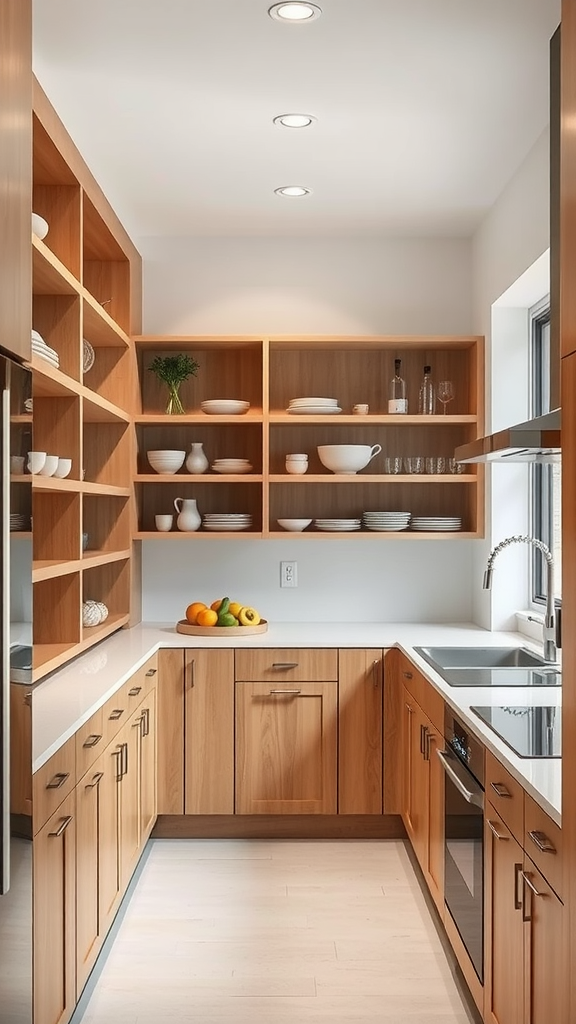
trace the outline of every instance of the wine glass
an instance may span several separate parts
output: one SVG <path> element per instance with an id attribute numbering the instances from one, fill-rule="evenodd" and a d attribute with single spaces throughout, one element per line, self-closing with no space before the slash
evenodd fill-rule
<path id="1" fill-rule="evenodd" d="M 449 380 L 443 380 L 438 383 L 437 398 L 443 405 L 443 411 L 446 415 L 446 405 L 455 398 L 455 391 L 453 382 Z"/>

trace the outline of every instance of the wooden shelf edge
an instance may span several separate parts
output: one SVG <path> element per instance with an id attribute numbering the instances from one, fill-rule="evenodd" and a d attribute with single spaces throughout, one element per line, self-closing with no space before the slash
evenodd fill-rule
<path id="1" fill-rule="evenodd" d="M 91 627 L 82 627 L 82 638 L 78 646 L 78 654 L 82 652 L 128 623 L 131 615 L 127 614 L 109 615 L 103 624 Z"/>
<path id="2" fill-rule="evenodd" d="M 323 425 L 327 424 L 364 425 L 368 424 L 375 425 L 406 426 L 474 424 L 478 422 L 478 416 L 474 414 L 450 415 L 393 415 L 389 414 L 359 415 L 350 414 L 310 415 L 290 414 L 286 412 L 270 412 L 268 418 L 271 425 L 280 424 L 288 424 L 293 425 L 299 423 L 305 425 L 321 423 Z"/>
<path id="3" fill-rule="evenodd" d="M 81 569 L 86 569 L 101 565 L 108 564 L 118 561 L 129 560 L 131 556 L 131 552 L 128 548 L 127 550 L 105 551 L 98 551 L 90 552 L 89 550 L 83 553 L 80 565 Z"/>
<path id="4" fill-rule="evenodd" d="M 82 493 L 89 496 L 107 496 L 130 497 L 131 493 L 131 488 L 117 485 L 105 484 L 100 484 L 95 482 L 83 481 L 80 488 Z"/>
<path id="5" fill-rule="evenodd" d="M 81 567 L 81 563 L 79 559 L 71 560 L 41 560 L 33 562 L 32 569 L 32 584 L 50 579 L 72 574 L 79 571 Z"/>
<path id="6" fill-rule="evenodd" d="M 44 477 L 38 474 L 31 475 L 33 493 L 49 492 L 78 493 L 81 491 L 82 485 L 81 481 L 69 478 Z"/>
<path id="7" fill-rule="evenodd" d="M 64 264 L 40 238 L 32 233 L 33 267 L 33 294 L 51 294 L 45 290 L 35 292 L 34 283 L 34 276 L 48 278 L 53 286 L 55 294 L 64 294 L 81 295 L 82 289 L 80 282 Z"/>
<path id="8" fill-rule="evenodd" d="M 33 397 L 42 397 L 77 396 L 81 394 L 82 386 L 79 381 L 69 376 L 59 369 L 54 367 L 40 357 L 33 354 L 31 360 L 27 365 L 33 370 L 32 391 Z"/>
<path id="9" fill-rule="evenodd" d="M 84 406 L 83 415 L 83 422 L 120 421 L 127 424 L 131 424 L 131 418 L 130 414 L 90 389 L 85 385 L 80 385 L 80 393 L 85 403 L 94 410 L 98 410 L 98 415 L 93 418 L 89 418 L 86 414 L 86 405 Z"/>
<path id="10" fill-rule="evenodd" d="M 238 539 L 261 539 L 266 535 L 261 531 L 257 532 L 243 531 L 236 532 L 228 531 L 217 532 L 217 531 L 201 531 L 187 532 L 174 530 L 169 532 L 153 531 L 140 531 L 133 534 L 133 540 L 180 539 L 209 540 Z"/>
<path id="11" fill-rule="evenodd" d="M 241 424 L 262 424 L 265 418 L 262 411 L 244 413 L 239 415 L 210 415 L 199 410 L 181 415 L 170 415 L 163 413 L 137 413 L 133 418 L 134 425 L 146 425 L 179 426 L 192 424 L 197 425 L 207 425 L 211 423 L 240 425 Z"/>
<path id="12" fill-rule="evenodd" d="M 365 474 L 361 473 L 349 475 L 341 474 L 300 474 L 271 474 L 268 479 L 270 483 L 309 484 L 359 483 L 404 484 L 463 483 L 470 484 L 477 483 L 478 477 L 471 473 L 442 475 L 428 474 Z"/>
<path id="13" fill-rule="evenodd" d="M 368 539 L 389 541 L 394 540 L 406 541 L 411 540 L 421 541 L 426 540 L 465 540 L 482 538 L 483 534 L 475 532 L 457 531 L 437 531 L 433 532 L 415 531 L 371 531 L 367 530 L 343 531 L 321 531 L 308 529 L 302 532 L 278 531 L 270 531 L 266 536 L 270 539 L 297 539 L 312 538 L 316 540 L 323 539 Z"/>
<path id="14" fill-rule="evenodd" d="M 88 326 L 90 329 L 90 316 L 96 316 L 101 322 L 102 327 L 106 333 L 110 332 L 110 342 L 114 341 L 126 348 L 130 347 L 130 338 L 86 288 L 82 285 L 81 294 L 84 302 L 90 311 L 87 318 L 84 310 L 85 322 L 88 321 Z M 99 346 L 97 337 L 92 343 L 97 347 L 115 347 L 112 345 L 103 345 Z"/>
<path id="15" fill-rule="evenodd" d="M 76 642 L 72 642 L 57 644 L 39 644 L 33 641 L 33 660 L 32 683 L 36 682 L 49 673 L 57 669 L 69 661 L 77 651 L 78 645 Z"/>
<path id="16" fill-rule="evenodd" d="M 229 483 L 233 482 L 242 483 L 263 483 L 263 474 L 225 474 L 209 473 L 201 474 L 177 473 L 175 474 L 140 474 L 134 477 L 134 483 L 139 484 L 151 484 L 160 483 L 164 484 L 189 482 L 194 484 L 209 483 Z"/>

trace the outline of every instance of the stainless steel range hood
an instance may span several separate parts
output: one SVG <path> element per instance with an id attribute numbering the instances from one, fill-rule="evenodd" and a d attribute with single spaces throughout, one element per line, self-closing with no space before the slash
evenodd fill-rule
<path id="1" fill-rule="evenodd" d="M 456 461 L 467 463 L 488 462 L 550 462 L 559 461 L 561 453 L 561 409 L 556 409 L 544 415 L 457 447 L 455 451 Z"/>

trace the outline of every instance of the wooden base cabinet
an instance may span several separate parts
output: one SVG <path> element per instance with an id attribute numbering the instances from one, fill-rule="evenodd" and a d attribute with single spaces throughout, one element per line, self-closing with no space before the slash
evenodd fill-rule
<path id="1" fill-rule="evenodd" d="M 234 650 L 197 650 L 185 651 L 185 792 L 184 813 L 189 814 L 234 814 Z"/>
<path id="2" fill-rule="evenodd" d="M 443 738 L 408 690 L 403 689 L 402 769 L 404 784 L 402 810 L 403 821 L 432 896 L 442 916 L 444 908 L 443 898 L 444 886 L 444 842 L 443 823 L 444 801 L 444 779 L 442 769 L 434 751 Z"/>
<path id="3" fill-rule="evenodd" d="M 338 814 L 383 814 L 383 650 L 340 649 L 339 653 L 338 680 Z"/>

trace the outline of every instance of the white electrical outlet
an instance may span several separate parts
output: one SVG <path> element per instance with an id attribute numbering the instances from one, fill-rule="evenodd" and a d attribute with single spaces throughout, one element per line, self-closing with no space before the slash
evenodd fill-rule
<path id="1" fill-rule="evenodd" d="M 280 576 L 280 584 L 282 588 L 293 588 L 297 587 L 297 561 L 283 561 L 279 564 L 281 569 Z"/>

